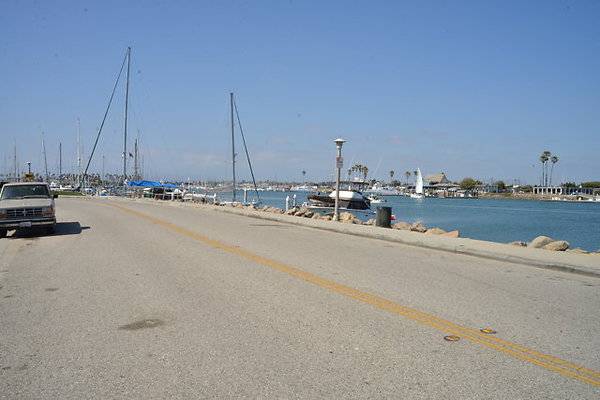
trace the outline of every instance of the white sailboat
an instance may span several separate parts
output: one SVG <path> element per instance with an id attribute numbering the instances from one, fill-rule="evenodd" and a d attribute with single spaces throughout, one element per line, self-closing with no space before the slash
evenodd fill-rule
<path id="1" fill-rule="evenodd" d="M 415 189 L 415 193 L 412 193 L 410 197 L 413 198 L 424 198 L 423 187 L 423 180 L 421 172 L 419 168 L 417 170 L 417 176 Z"/>
<path id="2" fill-rule="evenodd" d="M 257 205 L 261 203 L 259 194 L 247 147 L 239 116 L 234 98 L 234 94 L 230 92 L 231 126 L 232 161 L 232 198 L 231 202 L 223 202 L 220 204 L 230 204 L 234 205 L 238 204 L 236 193 L 237 184 L 236 181 L 236 162 L 235 141 L 235 133 L 236 119 L 242 139 L 251 175 L 255 192 L 258 200 L 253 200 L 252 203 L 248 203 L 247 198 L 247 190 L 244 188 L 244 199 L 242 204 L 247 205 Z"/>

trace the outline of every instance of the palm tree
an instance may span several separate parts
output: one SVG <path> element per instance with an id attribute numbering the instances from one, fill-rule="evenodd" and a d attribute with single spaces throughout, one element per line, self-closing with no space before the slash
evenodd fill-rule
<path id="1" fill-rule="evenodd" d="M 301 170 L 301 172 L 303 176 L 303 185 L 304 183 L 305 177 L 306 173 L 307 172 L 303 170 L 302 172 Z"/>
<path id="2" fill-rule="evenodd" d="M 545 185 L 548 186 L 548 165 L 547 163 L 551 156 L 551 152 L 549 151 L 544 151 L 544 153 L 543 153 L 546 157 L 547 159 L 545 163 L 545 174 L 546 180 Z"/>
<path id="3" fill-rule="evenodd" d="M 363 181 L 366 181 L 367 174 L 369 169 L 365 166 L 360 164 L 357 164 L 353 166 L 348 170 L 348 174 L 349 176 L 354 172 L 358 173 L 358 176 L 363 178 Z"/>
<path id="4" fill-rule="evenodd" d="M 411 172 L 410 171 L 406 171 L 405 173 L 406 179 L 407 185 L 408 183 L 409 178 L 411 174 Z"/>
<path id="5" fill-rule="evenodd" d="M 548 151 L 544 151 L 541 155 L 539 159 L 542 164 L 542 184 L 543 186 L 547 186 L 547 180 L 546 165 L 551 155 L 552 154 Z"/>
<path id="6" fill-rule="evenodd" d="M 558 163 L 558 157 L 556 156 L 551 156 L 550 160 L 552 164 L 551 166 L 550 177 L 550 185 L 552 185 L 552 177 L 554 165 L 557 161 Z"/>
<path id="7" fill-rule="evenodd" d="M 393 170 L 391 170 L 389 171 L 391 182 L 393 182 L 393 177 L 395 173 Z"/>

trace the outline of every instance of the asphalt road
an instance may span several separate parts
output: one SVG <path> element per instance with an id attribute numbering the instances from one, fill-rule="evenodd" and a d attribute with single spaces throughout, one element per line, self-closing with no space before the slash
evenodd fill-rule
<path id="1" fill-rule="evenodd" d="M 55 236 L 21 232 L 0 240 L 0 399 L 304 398 L 511 399 L 600 399 L 600 279 L 307 228 L 166 203 L 61 197 L 57 202 L 59 224 Z"/>

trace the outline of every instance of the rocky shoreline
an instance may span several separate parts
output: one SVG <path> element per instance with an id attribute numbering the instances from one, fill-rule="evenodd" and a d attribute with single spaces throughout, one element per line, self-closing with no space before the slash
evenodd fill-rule
<path id="1" fill-rule="evenodd" d="M 535 238 L 530 242 L 524 242 L 520 241 L 508 243 L 509 245 L 547 250 L 551 251 L 568 252 L 583 254 L 600 255 L 600 249 L 596 252 L 589 252 L 580 248 L 570 249 L 570 245 L 568 241 L 560 240 L 556 241 L 546 236 L 540 236 Z M 333 221 L 333 213 L 322 215 L 303 206 L 299 206 L 293 207 L 286 211 L 280 208 L 271 206 L 258 207 L 252 206 L 247 206 L 240 203 L 234 205 L 226 205 L 229 207 L 241 208 L 270 213 L 279 214 L 311 219 Z M 435 235 L 459 238 L 461 233 L 457 230 L 447 232 L 442 229 L 434 227 L 428 229 L 421 221 L 417 221 L 411 224 L 404 222 L 396 222 L 391 225 L 391 229 L 415 232 L 430 235 Z M 375 226 L 375 220 L 373 219 L 364 222 L 349 212 L 341 212 L 339 218 L 339 223 Z M 213 203 L 217 206 L 224 206 L 217 203 Z"/>

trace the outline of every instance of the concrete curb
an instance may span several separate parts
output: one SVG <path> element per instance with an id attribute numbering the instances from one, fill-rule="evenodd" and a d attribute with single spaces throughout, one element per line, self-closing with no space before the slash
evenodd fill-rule
<path id="1" fill-rule="evenodd" d="M 156 204 L 189 206 L 206 211 L 223 212 L 253 218 L 295 225 L 345 234 L 382 240 L 447 252 L 527 265 L 541 268 L 583 275 L 600 278 L 600 255 L 589 255 L 565 252 L 561 252 L 515 246 L 501 243 L 490 242 L 465 238 L 457 238 L 425 234 L 364 225 L 358 225 L 319 220 L 265 212 L 238 207 L 218 206 L 194 203 L 168 202 L 159 202 L 149 199 L 123 199 L 133 201 L 146 201 Z"/>

